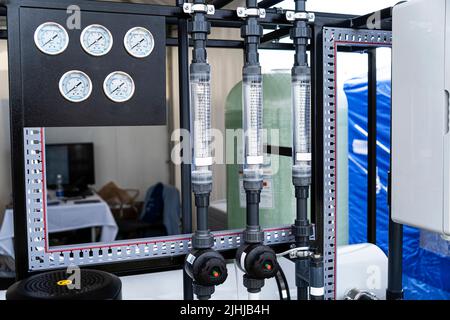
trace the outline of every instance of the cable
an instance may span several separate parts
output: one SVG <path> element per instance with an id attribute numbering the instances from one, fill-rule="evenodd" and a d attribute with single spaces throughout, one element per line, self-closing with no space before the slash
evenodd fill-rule
<path id="1" fill-rule="evenodd" d="M 289 285 L 286 277 L 283 270 L 280 265 L 280 267 L 278 271 L 275 276 L 280 298 L 280 300 L 291 300 Z"/>

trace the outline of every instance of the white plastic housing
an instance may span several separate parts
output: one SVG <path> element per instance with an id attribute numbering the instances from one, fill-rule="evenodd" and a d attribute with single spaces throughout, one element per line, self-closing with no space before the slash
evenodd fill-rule
<path id="1" fill-rule="evenodd" d="M 342 300 L 349 291 L 356 288 L 357 289 L 375 294 L 377 298 L 383 300 L 385 296 L 387 285 L 387 278 L 388 261 L 387 257 L 380 248 L 372 244 L 365 243 L 345 246 L 337 247 L 336 299 Z"/>
<path id="2" fill-rule="evenodd" d="M 392 218 L 396 222 L 444 234 L 450 235 L 450 144 L 449 121 L 450 59 L 450 2 L 443 0 L 411 0 L 394 7 L 393 14 L 392 106 Z"/>

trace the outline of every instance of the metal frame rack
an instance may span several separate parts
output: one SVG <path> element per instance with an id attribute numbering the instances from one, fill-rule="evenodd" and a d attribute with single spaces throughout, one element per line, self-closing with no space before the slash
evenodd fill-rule
<path id="1" fill-rule="evenodd" d="M 26 191 L 26 178 L 34 179 L 25 173 L 40 169 L 34 165 L 42 163 L 43 127 L 25 127 L 23 122 L 24 112 L 21 103 L 20 79 L 11 79 L 10 93 L 14 207 L 15 243 L 17 278 L 22 279 L 34 273 L 72 263 L 88 265 L 121 275 L 155 272 L 182 268 L 189 249 L 192 230 L 191 169 L 189 164 L 181 164 L 182 188 L 181 192 L 182 208 L 182 235 L 174 237 L 153 238 L 137 243 L 122 243 L 96 248 L 54 248 L 43 256 L 41 251 L 46 249 L 46 241 L 42 236 L 42 221 L 38 219 L 35 225 L 40 244 L 30 248 L 29 221 Z M 327 118 L 326 111 L 322 109 L 330 95 L 323 86 L 326 72 L 323 47 L 327 47 L 331 30 L 323 27 L 332 26 L 356 29 L 365 25 L 368 16 L 358 17 L 339 14 L 315 13 L 315 21 L 311 24 L 313 39 L 307 48 L 311 55 L 312 75 L 312 147 L 313 151 L 312 202 L 312 221 L 316 226 L 315 245 L 319 253 L 325 254 L 329 245 L 334 246 L 334 236 L 326 232 L 327 219 L 334 216 L 327 215 L 326 183 L 330 182 L 325 175 L 335 175 L 336 166 L 323 169 L 331 153 L 324 134 Z M 167 36 L 166 46 L 178 46 L 180 106 L 180 128 L 189 129 L 190 123 L 189 88 L 189 68 L 188 49 L 193 44 L 188 35 L 188 23 L 189 15 L 183 12 L 184 1 L 177 0 L 174 6 L 167 6 L 88 1 L 76 1 L 82 10 L 107 13 L 124 13 L 164 17 L 167 28 L 177 26 L 177 38 Z M 0 6 L 0 15 L 7 15 L 8 20 L 9 58 L 10 73 L 20 75 L 20 43 L 16 40 L 20 37 L 18 12 L 21 7 L 64 9 L 74 1 L 61 0 L 55 1 L 9 0 L 6 9 Z M 285 18 L 285 11 L 278 9 L 266 9 L 266 16 L 259 21 L 264 28 L 272 30 L 261 38 L 260 49 L 293 50 L 292 44 L 280 43 L 280 39 L 288 36 L 291 25 Z M 226 0 L 214 0 L 215 14 L 208 17 L 212 27 L 240 28 L 243 23 L 234 10 L 219 9 L 232 1 Z M 215 247 L 228 259 L 233 259 L 242 237 L 242 230 L 214 233 Z M 285 250 L 293 240 L 289 226 L 264 230 L 265 244 L 269 245 L 276 251 Z M 208 39 L 206 43 L 207 47 L 234 49 L 244 49 L 244 41 Z M 184 282 L 184 299 L 192 299 L 192 281 L 185 273 Z M 326 285 L 326 298 L 333 298 L 335 268 L 331 268 L 332 275 Z M 36 210 L 40 213 L 45 207 L 41 200 L 45 199 L 45 188 L 41 181 Z M 383 29 L 389 29 L 390 14 L 382 10 Z M 259 5 L 262 9 L 278 4 L 281 0 L 264 0 Z M 280 148 L 280 155 L 290 156 L 290 148 Z M 332 255 L 325 256 L 329 264 L 335 262 L 333 248 Z M 368 229 L 375 228 L 372 223 Z M 36 263 L 30 263 L 32 257 Z"/>

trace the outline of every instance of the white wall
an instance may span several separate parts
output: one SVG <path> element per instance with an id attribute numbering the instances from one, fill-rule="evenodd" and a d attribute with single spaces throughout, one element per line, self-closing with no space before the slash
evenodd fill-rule
<path id="1" fill-rule="evenodd" d="M 7 73 L 7 48 L 5 40 L 0 40 L 0 223 L 3 219 L 4 207 L 11 201 L 11 171 L 9 129 L 10 128 L 9 123 L 8 78 Z"/>

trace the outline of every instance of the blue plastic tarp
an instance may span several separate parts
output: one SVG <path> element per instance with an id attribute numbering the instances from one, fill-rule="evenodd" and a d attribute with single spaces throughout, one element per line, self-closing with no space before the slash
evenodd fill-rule
<path id="1" fill-rule="evenodd" d="M 349 187 L 349 244 L 367 242 L 367 110 L 368 93 L 367 88 L 367 77 L 350 79 L 343 85 L 348 104 L 348 135 Z M 403 282 L 405 293 L 405 299 L 450 299 L 450 242 L 444 240 L 438 235 L 410 227 L 404 226 Z M 391 85 L 390 80 L 383 80 L 377 82 L 377 164 L 378 168 L 377 195 L 377 244 L 387 255 L 388 249 L 388 215 L 387 196 L 388 176 L 390 152 L 390 107 Z"/>

